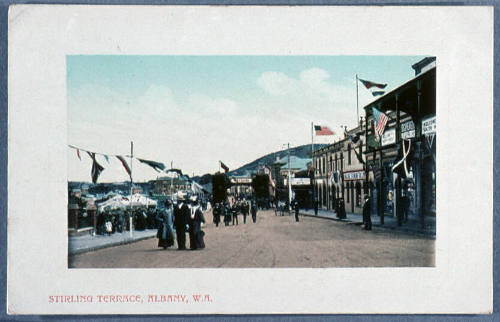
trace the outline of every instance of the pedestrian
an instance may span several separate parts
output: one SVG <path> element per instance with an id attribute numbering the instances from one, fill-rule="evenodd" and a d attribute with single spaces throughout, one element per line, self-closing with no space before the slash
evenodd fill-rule
<path id="1" fill-rule="evenodd" d="M 299 222 L 299 204 L 296 199 L 294 199 L 291 204 L 293 208 L 295 211 L 295 218 L 296 222 Z"/>
<path id="2" fill-rule="evenodd" d="M 118 213 L 117 231 L 121 233 L 124 229 L 124 215 L 122 210 L 119 210 Z"/>
<path id="3" fill-rule="evenodd" d="M 237 204 L 235 203 L 233 203 L 233 205 L 231 209 L 232 215 L 232 224 L 234 225 L 236 221 L 236 225 L 238 225 L 238 216 L 239 208 Z"/>
<path id="4" fill-rule="evenodd" d="M 410 204 L 410 199 L 408 195 L 408 194 L 405 193 L 405 194 L 402 199 L 403 199 L 403 221 L 406 223 L 408 220 L 408 216 Z"/>
<path id="5" fill-rule="evenodd" d="M 318 211 L 319 203 L 317 199 L 315 199 L 313 203 L 314 208 L 314 212 L 316 216 L 318 215 Z"/>
<path id="6" fill-rule="evenodd" d="M 249 204 L 247 200 L 245 199 L 243 199 L 241 206 L 241 211 L 243 216 L 244 224 L 246 224 L 246 218 L 249 213 Z"/>
<path id="7" fill-rule="evenodd" d="M 220 204 L 216 202 L 215 207 L 212 211 L 213 217 L 213 222 L 217 228 L 220 222 L 220 218 L 222 210 Z"/>
<path id="8" fill-rule="evenodd" d="M 255 201 L 256 200 L 252 200 L 251 208 L 252 218 L 253 223 L 256 223 L 257 209 L 257 205 Z"/>
<path id="9" fill-rule="evenodd" d="M 176 230 L 178 250 L 186 250 L 185 243 L 185 237 L 187 220 L 187 216 L 189 216 L 189 209 L 187 205 L 181 197 L 177 206 L 175 209 L 174 214 L 175 220 L 174 218 L 174 223 Z"/>
<path id="10" fill-rule="evenodd" d="M 337 215 L 339 219 L 346 219 L 346 215 L 344 199 L 340 198 L 337 201 Z"/>
<path id="11" fill-rule="evenodd" d="M 201 229 L 201 224 L 206 222 L 202 212 L 202 211 L 196 199 L 192 201 L 192 205 L 190 209 L 189 224 L 190 248 L 192 250 L 201 249 L 205 248 L 204 238 L 204 233 Z"/>
<path id="12" fill-rule="evenodd" d="M 165 200 L 165 207 L 160 213 L 160 221 L 161 219 L 160 225 L 157 236 L 159 239 L 158 243 L 158 247 L 163 247 L 165 250 L 169 247 L 174 245 L 173 219 L 173 209 L 172 204 L 169 200 Z"/>
<path id="13" fill-rule="evenodd" d="M 372 229 L 371 214 L 371 198 L 367 195 L 365 195 L 365 201 L 363 207 L 363 219 L 364 229 L 366 230 L 370 230 Z"/>
<path id="14" fill-rule="evenodd" d="M 228 202 L 226 201 L 223 208 L 224 216 L 224 222 L 225 226 L 229 226 L 229 224 L 231 220 L 231 210 Z"/>
<path id="15" fill-rule="evenodd" d="M 280 216 L 284 216 L 285 204 L 284 202 L 280 200 L 279 203 Z"/>

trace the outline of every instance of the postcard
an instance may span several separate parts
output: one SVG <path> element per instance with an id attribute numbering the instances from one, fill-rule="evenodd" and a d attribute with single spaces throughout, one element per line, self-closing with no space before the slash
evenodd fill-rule
<path id="1" fill-rule="evenodd" d="M 17 5 L 9 9 L 8 314 L 269 314 L 292 313 L 492 313 L 493 9 L 488 7 L 461 7 L 209 6 L 113 6 Z"/>

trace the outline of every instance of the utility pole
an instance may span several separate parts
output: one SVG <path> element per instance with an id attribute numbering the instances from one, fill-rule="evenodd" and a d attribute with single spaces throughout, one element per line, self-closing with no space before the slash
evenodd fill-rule
<path id="1" fill-rule="evenodd" d="M 129 227 L 130 238 L 131 237 L 133 237 L 133 213 L 132 206 L 133 186 L 133 179 L 132 175 L 133 171 L 132 172 L 133 166 L 132 164 L 133 160 L 133 141 L 131 141 L 131 145 L 130 168 L 131 169 L 130 180 L 131 185 L 130 188 L 130 201 L 129 199 L 130 207 Z"/>
<path id="2" fill-rule="evenodd" d="M 171 177 L 171 181 L 170 190 L 171 199 L 173 202 L 173 177 Z M 173 169 L 173 159 L 171 162 L 171 169 Z"/>
<path id="3" fill-rule="evenodd" d="M 356 73 L 356 95 L 357 101 L 356 99 L 357 107 L 357 115 L 358 125 L 360 125 L 359 110 L 359 103 L 358 86 L 358 77 Z"/>
<path id="4" fill-rule="evenodd" d="M 288 143 L 288 193 L 289 197 L 288 209 L 290 212 L 291 198 L 291 172 L 290 155 L 290 143 Z"/>

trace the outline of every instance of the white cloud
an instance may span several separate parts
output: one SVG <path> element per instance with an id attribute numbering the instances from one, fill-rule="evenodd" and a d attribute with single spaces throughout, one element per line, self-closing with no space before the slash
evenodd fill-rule
<path id="1" fill-rule="evenodd" d="M 300 85 L 298 81 L 294 79 L 289 77 L 285 74 L 280 72 L 269 71 L 262 74 L 257 81 L 258 83 L 264 90 L 272 95 L 282 96 L 283 95 L 295 95 L 300 88 Z"/>
<path id="2" fill-rule="evenodd" d="M 329 82 L 330 74 L 325 70 L 318 68 L 311 68 L 301 72 L 298 78 L 294 78 L 280 72 L 268 71 L 261 74 L 257 81 L 258 84 L 264 91 L 273 96 L 283 96 L 295 99 L 301 99 L 305 98 L 310 102 L 318 104 L 326 104 L 330 105 L 334 104 L 336 108 L 341 108 L 350 103 L 356 98 L 355 87 L 342 84 L 334 84 Z"/>

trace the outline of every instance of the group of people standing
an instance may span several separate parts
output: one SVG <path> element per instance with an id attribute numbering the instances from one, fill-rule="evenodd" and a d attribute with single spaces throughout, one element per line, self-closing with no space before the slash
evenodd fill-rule
<path id="1" fill-rule="evenodd" d="M 243 223 L 246 224 L 246 217 L 251 213 L 253 223 L 256 223 L 257 213 L 257 205 L 254 199 L 250 202 L 251 201 L 244 199 L 233 201 L 232 205 L 227 201 L 220 203 L 216 203 L 213 210 L 213 223 L 218 227 L 221 222 L 222 217 L 225 225 L 228 226 L 232 220 L 232 225 L 238 225 L 238 215 L 241 213 L 243 217 Z"/>
<path id="2" fill-rule="evenodd" d="M 299 205 L 298 201 L 294 198 L 291 202 L 289 207 L 288 205 L 288 201 L 281 201 L 283 200 L 276 201 L 275 207 L 275 214 L 276 216 L 279 209 L 280 215 L 280 216 L 284 216 L 285 212 L 289 212 L 289 210 L 294 210 L 296 223 L 297 222 L 299 222 Z"/>
<path id="3" fill-rule="evenodd" d="M 202 225 L 205 221 L 201 208 L 197 199 L 189 200 L 179 199 L 175 205 L 168 199 L 165 203 L 165 208 L 160 211 L 159 216 L 160 225 L 159 226 L 157 236 L 159 240 L 158 247 L 162 247 L 165 249 L 174 245 L 175 237 L 177 237 L 178 250 L 186 250 L 186 232 L 189 232 L 189 245 L 191 250 L 201 249 L 205 248 L 204 237 L 205 234 L 202 229 Z M 175 236 L 174 233 L 174 226 L 175 228 Z"/>

